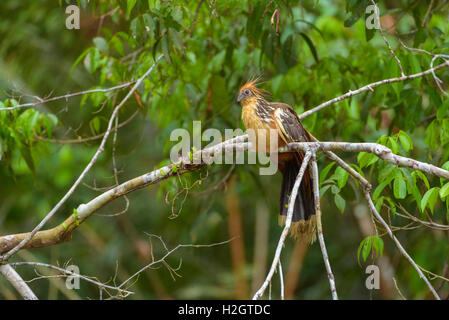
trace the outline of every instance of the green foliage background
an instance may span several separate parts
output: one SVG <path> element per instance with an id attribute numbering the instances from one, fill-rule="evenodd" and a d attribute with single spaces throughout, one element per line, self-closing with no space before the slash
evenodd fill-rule
<path id="1" fill-rule="evenodd" d="M 113 107 L 126 95 L 127 90 L 92 94 L 12 111 L 1 109 L 36 100 L 32 96 L 47 97 L 96 88 L 106 88 L 139 78 L 162 52 L 165 56 L 156 69 L 121 110 L 119 117 L 121 123 L 138 111 L 138 116 L 118 131 L 115 157 L 121 183 L 167 163 L 173 142 L 169 139 L 171 130 L 178 128 L 192 129 L 192 120 L 202 120 L 202 128 L 243 128 L 235 98 L 239 86 L 251 76 L 260 75 L 264 81 L 262 87 L 271 92 L 273 100 L 289 103 L 299 113 L 365 84 L 400 75 L 399 69 L 378 31 L 365 29 L 365 9 L 371 1 L 275 1 L 267 8 L 268 1 L 158 1 L 102 1 L 78 1 L 81 8 L 81 30 L 67 30 L 65 8 L 71 1 L 1 1 L 0 8 L 0 235 L 29 231 L 41 220 L 67 191 L 98 148 L 99 140 L 82 143 L 60 143 L 41 140 L 86 138 L 104 132 Z M 124 209 L 126 202 L 121 198 L 103 208 L 76 231 L 72 241 L 52 247 L 24 251 L 14 257 L 13 261 L 31 260 L 62 265 L 67 262 L 78 265 L 83 274 L 120 283 L 150 261 L 148 233 L 161 235 L 169 247 L 182 243 L 212 243 L 229 239 L 227 193 L 235 191 L 241 213 L 245 258 L 245 277 L 250 284 L 255 263 L 270 263 L 281 230 L 276 222 L 280 176 L 262 177 L 255 165 L 237 165 L 231 174 L 236 183 L 210 191 L 232 168 L 228 165 L 216 165 L 199 172 L 172 179 L 129 195 L 130 206 L 125 214 L 105 218 Z M 315 136 L 322 141 L 380 142 L 397 153 L 449 169 L 449 98 L 439 90 L 431 76 L 384 86 L 333 105 L 305 119 L 302 123 Z M 409 298 L 429 298 L 428 289 L 380 228 L 380 238 L 364 238 L 355 215 L 364 201 L 357 186 L 345 173 L 321 157 L 320 163 L 324 231 L 340 297 L 346 299 L 375 299 L 388 297 L 382 290 L 370 292 L 365 287 L 365 266 L 376 262 L 376 250 L 391 261 L 393 274 L 403 294 Z M 403 208 L 419 218 L 448 224 L 449 186 L 447 181 L 379 161 L 368 153 L 341 155 L 372 182 L 376 206 L 393 226 L 405 226 L 409 221 L 396 215 Z M 182 264 L 174 281 L 165 267 L 145 272 L 132 287 L 137 292 L 132 298 L 187 298 L 238 298 L 229 244 L 218 247 L 182 249 L 167 260 L 174 265 Z M 409 46 L 440 54 L 449 53 L 448 3 L 437 0 L 428 15 L 429 1 L 409 0 L 388 0 L 379 3 L 383 21 L 395 23 L 386 34 L 408 75 L 430 68 L 431 56 L 408 50 L 400 45 L 398 38 Z M 448 261 L 448 233 L 420 227 L 395 233 L 418 264 L 440 275 Z M 80 204 L 88 201 L 101 192 L 87 186 L 105 187 L 114 185 L 112 136 L 103 154 L 82 184 L 47 227 L 58 224 Z M 294 296 L 297 299 L 330 299 L 330 293 L 318 243 L 308 249 Z M 54 281 L 36 280 L 30 284 L 38 296 L 44 298 L 98 298 L 98 289 L 84 282 L 76 292 L 68 292 Z M 268 261 L 253 261 L 257 202 L 269 208 Z M 172 203 L 164 202 L 185 186 L 190 186 L 208 175 L 190 190 L 180 212 L 182 196 Z M 282 260 L 285 270 L 289 265 L 294 242 L 289 239 Z M 11 298 L 15 295 L 7 283 L 0 279 L 0 297 Z M 269 22 L 276 5 L 279 9 L 279 30 Z M 162 247 L 154 238 L 152 244 L 155 257 L 163 255 Z M 29 279 L 36 275 L 33 269 L 23 267 L 18 271 Z M 447 88 L 448 69 L 436 72 Z M 280 291 L 276 278 L 272 288 L 274 297 Z M 397 297 L 397 291 L 393 286 L 389 297 Z M 448 294 L 447 284 L 441 288 L 443 296 Z M 172 208 L 178 217 L 171 220 Z M 432 281 L 437 288 L 442 280 Z"/>

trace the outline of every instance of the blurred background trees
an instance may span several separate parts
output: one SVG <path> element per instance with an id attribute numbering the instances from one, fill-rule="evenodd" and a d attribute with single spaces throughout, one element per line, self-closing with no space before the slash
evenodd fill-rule
<path id="1" fill-rule="evenodd" d="M 115 184 L 114 167 L 120 183 L 168 163 L 171 130 L 182 127 L 192 131 L 192 120 L 202 120 L 202 128 L 243 128 L 235 98 L 239 86 L 251 76 L 260 75 L 264 81 L 262 87 L 272 93 L 272 100 L 289 103 L 300 113 L 330 99 L 374 81 L 400 76 L 399 68 L 377 29 L 366 29 L 368 0 L 252 1 L 219 1 L 211 0 L 189 1 L 58 1 L 1 1 L 0 12 L 0 235 L 30 231 L 64 195 L 98 148 L 99 139 L 86 139 L 104 133 L 113 108 L 126 94 L 127 90 L 97 93 L 10 111 L 1 108 L 37 101 L 35 97 L 55 96 L 96 88 L 107 88 L 139 78 L 162 52 L 165 58 L 121 110 L 118 123 L 127 123 L 118 132 L 115 145 L 110 137 L 105 151 L 78 189 L 47 227 L 60 223 L 73 209 Z M 131 289 L 137 293 L 130 298 L 167 299 L 250 298 L 264 277 L 281 231 L 277 223 L 280 176 L 260 176 L 256 165 L 216 165 L 129 194 L 129 207 L 124 199 L 117 199 L 83 224 L 70 242 L 47 248 L 20 251 L 12 260 L 78 265 L 82 274 L 96 277 L 102 282 L 120 283 L 163 252 L 163 247 L 154 239 L 150 241 L 147 233 L 160 235 L 171 248 L 180 243 L 213 243 L 237 237 L 232 243 L 212 248 L 182 248 L 167 260 L 175 266 L 183 262 L 175 277 L 164 267 L 144 272 Z M 381 142 L 397 153 L 449 169 L 449 100 L 430 76 L 411 81 L 387 85 L 338 103 L 303 120 L 305 127 L 321 141 Z M 406 298 L 430 298 L 427 287 L 379 228 L 384 244 L 382 259 L 363 240 L 372 233 L 371 217 L 356 184 L 322 157 L 320 163 L 324 232 L 339 294 L 342 299 L 399 298 L 398 288 Z M 364 154 L 341 154 L 371 181 L 375 188 L 374 201 L 390 225 L 403 228 L 395 233 L 418 264 L 429 271 L 448 277 L 448 231 L 427 229 L 400 216 L 408 213 L 424 220 L 447 224 L 449 201 L 444 189 L 447 181 L 390 165 Z M 429 69 L 432 56 L 406 47 L 422 49 L 437 55 L 449 53 L 448 1 L 392 0 L 379 2 L 382 27 L 407 75 Z M 308 248 L 289 239 L 282 259 L 288 299 L 330 299 L 326 274 L 317 243 Z M 41 279 L 29 284 L 40 298 L 98 298 L 98 288 L 82 281 L 80 290 L 68 291 L 59 279 Z M 382 281 L 380 290 L 367 291 L 365 268 L 369 263 L 381 266 Z M 65 8 L 71 3 L 81 7 L 81 29 L 67 30 Z M 0 297 L 15 298 L 16 294 L 5 280 L 0 278 Z M 432 281 L 445 299 L 449 291 L 443 279 Z M 447 88 L 448 69 L 437 72 L 443 90 Z M 21 267 L 20 272 L 27 280 L 36 276 L 34 269 Z M 278 297 L 279 282 L 273 281 L 273 297 Z"/>

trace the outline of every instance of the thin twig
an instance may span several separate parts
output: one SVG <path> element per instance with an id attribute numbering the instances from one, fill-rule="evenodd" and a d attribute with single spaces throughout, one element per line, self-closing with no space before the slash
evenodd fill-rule
<path id="1" fill-rule="evenodd" d="M 379 11 L 379 7 L 377 5 L 374 1 L 375 0 L 371 0 L 371 3 L 374 5 L 375 9 L 376 18 L 378 22 L 379 28 L 380 33 L 390 52 L 394 58 L 397 62 L 400 70 L 401 76 L 405 76 L 401 62 L 395 53 L 385 35 L 382 28 L 380 21 Z"/>
<path id="2" fill-rule="evenodd" d="M 392 278 L 396 289 L 398 293 L 402 299 L 402 300 L 406 300 L 406 299 L 399 288 L 396 280 L 394 276 L 393 278 Z"/>
<path id="3" fill-rule="evenodd" d="M 17 109 L 37 106 L 38 105 L 58 100 L 71 98 L 76 96 L 94 93 L 99 92 L 108 92 L 128 87 L 132 85 L 138 81 L 138 80 L 134 81 L 131 81 L 123 84 L 108 88 L 101 89 L 101 88 L 82 91 L 74 93 L 66 94 L 66 95 L 43 99 L 38 97 L 34 96 L 38 101 L 30 103 L 21 104 L 11 107 L 4 108 L 0 108 L 0 111 L 14 110 Z"/>
<path id="4" fill-rule="evenodd" d="M 281 295 L 281 300 L 284 300 L 284 284 L 283 273 L 281 261 L 279 261 L 278 272 L 279 270 L 280 284 L 280 288 L 281 292 L 280 297 Z"/>
<path id="5" fill-rule="evenodd" d="M 316 161 L 316 154 L 314 153 L 312 157 L 311 165 L 312 169 L 312 173 L 313 187 L 315 207 L 316 215 L 317 233 L 322 254 L 331 290 L 332 300 L 338 300 L 338 296 L 335 283 L 335 279 L 333 274 L 331 268 L 327 251 L 325 244 L 322 227 L 321 214 L 320 201 L 319 182 L 319 178 L 318 169 Z"/>
<path id="6" fill-rule="evenodd" d="M 426 21 L 431 11 L 433 6 L 434 0 L 431 0 L 430 4 L 426 12 L 422 22 L 421 27 L 424 27 L 426 23 Z"/>
<path id="7" fill-rule="evenodd" d="M 418 273 L 419 277 L 424 281 L 437 301 L 441 299 L 438 294 L 430 283 L 426 276 L 423 273 L 420 268 L 409 255 L 403 247 L 399 241 L 394 235 L 390 227 L 380 215 L 377 210 L 372 200 L 369 192 L 365 190 L 364 194 L 369 206 L 370 210 L 375 217 L 384 227 L 387 231 L 388 234 L 392 239 L 400 252 L 410 263 L 415 269 Z"/>
<path id="8" fill-rule="evenodd" d="M 181 248 L 190 247 L 197 248 L 212 247 L 221 245 L 226 244 L 232 241 L 233 239 L 211 244 L 180 244 L 178 245 L 174 248 L 170 250 L 169 251 L 165 244 L 159 236 L 158 238 L 163 242 L 164 248 L 165 246 L 166 251 L 165 255 L 161 258 L 148 264 L 142 268 L 122 283 L 118 288 L 121 288 L 126 284 L 132 279 L 133 279 L 141 273 L 146 270 L 159 263 L 164 263 L 168 256 L 169 256 L 174 252 Z M 175 269 L 168 269 L 173 271 Z"/>
<path id="9" fill-rule="evenodd" d="M 133 292 L 116 287 L 112 286 L 96 281 L 89 277 L 73 272 L 73 271 L 49 264 L 37 262 L 16 262 L 8 264 L 15 267 L 18 266 L 26 266 L 24 265 L 44 267 L 55 270 L 63 273 L 63 276 L 73 276 L 78 277 L 83 280 L 91 283 L 97 286 L 101 289 L 105 289 L 105 288 L 116 291 L 123 297 L 127 297 L 129 295 L 134 294 Z"/>
<path id="10" fill-rule="evenodd" d="M 83 143 L 100 139 L 101 138 L 107 133 L 105 132 L 102 133 L 94 136 L 83 138 L 79 137 L 76 139 L 51 139 L 39 136 L 40 135 L 35 134 L 35 137 L 39 140 L 48 142 L 52 142 L 62 144 Z M 131 122 L 140 112 L 139 108 L 126 120 L 119 124 L 116 128 L 119 129 Z"/>

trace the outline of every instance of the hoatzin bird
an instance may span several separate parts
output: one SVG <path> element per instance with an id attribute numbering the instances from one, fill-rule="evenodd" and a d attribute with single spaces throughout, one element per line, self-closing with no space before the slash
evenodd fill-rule
<path id="1" fill-rule="evenodd" d="M 257 140 L 263 135 L 267 142 L 267 151 L 272 150 L 270 147 L 269 130 L 273 129 L 277 131 L 278 149 L 286 144 L 293 142 L 305 142 L 312 141 L 310 136 L 301 123 L 297 114 L 291 106 L 287 104 L 278 102 L 269 102 L 265 100 L 266 92 L 258 88 L 255 81 L 250 81 L 241 87 L 238 95 L 237 100 L 242 106 L 242 119 L 246 129 L 254 129 L 256 141 L 251 141 L 257 152 L 258 145 Z M 296 239 L 310 243 L 315 240 L 315 211 L 312 187 L 311 173 L 308 167 L 304 173 L 295 203 L 292 219 L 291 234 Z M 304 156 L 303 152 L 278 153 L 278 168 L 281 172 L 283 176 L 280 198 L 280 210 L 279 223 L 284 225 L 287 214 L 289 199 Z"/>

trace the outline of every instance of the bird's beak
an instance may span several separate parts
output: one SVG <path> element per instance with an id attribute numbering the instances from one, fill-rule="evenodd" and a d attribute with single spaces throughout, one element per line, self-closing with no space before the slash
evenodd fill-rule
<path id="1" fill-rule="evenodd" d="M 237 98 L 236 100 L 237 102 L 241 102 L 243 100 L 244 96 L 244 94 L 242 93 L 240 93 Z"/>

